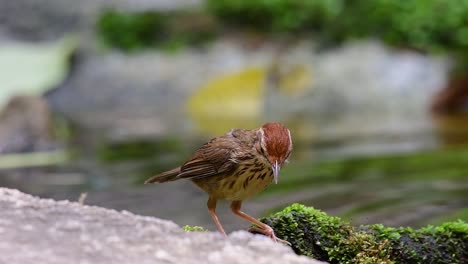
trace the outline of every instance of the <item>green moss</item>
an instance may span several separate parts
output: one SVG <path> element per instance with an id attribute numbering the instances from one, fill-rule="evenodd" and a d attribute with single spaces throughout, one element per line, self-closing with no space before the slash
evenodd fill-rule
<path id="1" fill-rule="evenodd" d="M 394 259 L 401 263 L 462 263 L 468 259 L 468 224 L 461 221 L 444 223 L 438 226 L 429 226 L 416 230 L 409 228 L 386 228 L 381 225 L 373 225 L 365 227 L 373 233 L 377 238 L 377 242 L 384 240 L 389 242 L 389 246 L 394 252 Z"/>
<path id="2" fill-rule="evenodd" d="M 416 230 L 406 227 L 397 228 L 387 227 L 380 224 L 366 226 L 354 227 L 339 218 L 329 216 L 322 212 L 313 208 L 298 204 L 294 204 L 279 212 L 261 220 L 272 227 L 275 231 L 277 236 L 290 242 L 296 253 L 312 257 L 332 263 L 462 263 L 468 260 L 468 224 L 462 221 L 444 223 L 438 226 L 429 226 Z"/>
<path id="3" fill-rule="evenodd" d="M 187 232 L 205 232 L 208 231 L 204 228 L 200 226 L 194 226 L 186 225 L 182 227 L 183 230 Z"/>
<path id="4" fill-rule="evenodd" d="M 381 253 L 377 251 L 379 245 L 375 243 L 370 235 L 360 232 L 355 232 L 353 226 L 337 217 L 331 217 L 323 212 L 310 207 L 298 204 L 293 204 L 282 211 L 262 220 L 262 221 L 271 226 L 279 237 L 290 242 L 296 253 L 313 257 L 320 260 L 325 260 L 331 263 L 366 263 L 367 260 L 375 260 L 384 261 L 386 257 L 380 257 Z"/>

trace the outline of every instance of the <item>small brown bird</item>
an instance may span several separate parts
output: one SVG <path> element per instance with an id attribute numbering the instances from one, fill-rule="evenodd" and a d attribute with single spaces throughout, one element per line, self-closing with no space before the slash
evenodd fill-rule
<path id="1" fill-rule="evenodd" d="M 274 122 L 264 124 L 261 128 L 251 130 L 239 129 L 233 129 L 224 135 L 214 138 L 199 148 L 190 159 L 181 166 L 154 176 L 145 181 L 145 183 L 165 182 L 183 179 L 189 179 L 210 195 L 207 204 L 209 212 L 220 232 L 225 236 L 227 236 L 215 212 L 217 201 L 221 199 L 231 201 L 231 209 L 233 213 L 249 221 L 257 226 L 254 230 L 270 237 L 274 240 L 284 242 L 276 237 L 271 227 L 248 215 L 240 210 L 242 202 L 265 189 L 273 180 L 277 183 L 280 170 L 287 160 L 292 150 L 292 143 L 290 131 L 281 124 Z"/>

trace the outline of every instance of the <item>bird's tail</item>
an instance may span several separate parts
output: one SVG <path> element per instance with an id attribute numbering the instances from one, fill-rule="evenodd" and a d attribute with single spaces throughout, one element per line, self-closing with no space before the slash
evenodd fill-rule
<path id="1" fill-rule="evenodd" d="M 144 182 L 144 184 L 155 183 L 159 183 L 177 180 L 177 176 L 179 175 L 180 171 L 180 167 L 178 167 L 173 169 L 159 174 L 151 177 Z"/>

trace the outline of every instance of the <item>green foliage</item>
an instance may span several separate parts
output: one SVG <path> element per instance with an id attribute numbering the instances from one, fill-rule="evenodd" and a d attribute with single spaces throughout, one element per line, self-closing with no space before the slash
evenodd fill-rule
<path id="1" fill-rule="evenodd" d="M 320 211 L 313 208 L 298 204 L 293 204 L 280 212 L 260 220 L 275 229 L 277 236 L 290 242 L 296 253 L 309 256 L 332 263 L 463 263 L 468 260 L 468 224 L 460 220 L 455 222 L 449 222 L 436 226 L 429 226 L 416 230 L 406 227 L 396 228 L 388 227 L 378 224 L 356 228 L 336 217 L 331 217 Z"/>
<path id="2" fill-rule="evenodd" d="M 382 39 L 386 42 L 395 45 L 431 51 L 442 51 L 462 50 L 468 48 L 468 0 L 404 0 L 356 0 L 352 1 L 334 0 L 316 0 L 312 1 L 288 0 L 274 0 L 270 1 L 260 0 L 228 0 L 224 1 L 214 0 L 207 0 L 207 6 L 209 11 L 225 24 L 243 26 L 273 32 L 289 32 L 294 31 L 318 33 L 318 38 L 330 42 L 335 43 L 350 39 L 364 37 L 374 37 Z"/>
<path id="3" fill-rule="evenodd" d="M 406 47 L 433 52 L 445 51 L 456 52 L 462 66 L 468 63 L 466 51 L 468 48 L 468 0 L 356 0 L 352 1 L 334 0 L 207 0 L 205 10 L 198 11 L 197 16 L 187 12 L 161 12 L 151 11 L 131 13 L 109 10 L 102 13 L 98 20 L 97 28 L 105 44 L 128 51 L 151 47 L 156 47 L 168 50 L 176 50 L 187 45 L 200 45 L 214 39 L 217 31 L 212 22 L 205 23 L 212 16 L 216 17 L 222 24 L 275 33 L 314 33 L 317 39 L 329 44 L 338 43 L 345 40 L 366 37 L 375 37 L 393 45 Z M 186 22 L 179 28 L 180 21 Z"/>
<path id="4" fill-rule="evenodd" d="M 227 0 L 223 1 L 215 0 L 207 0 L 207 9 L 221 20 L 221 21 L 231 25 L 244 26 L 275 32 L 302 31 L 309 31 L 321 28 L 335 19 L 341 12 L 343 4 L 343 0 L 329 0 L 313 1 L 291 0 L 252 0 Z"/>
<path id="5" fill-rule="evenodd" d="M 186 232 L 206 232 L 208 231 L 204 228 L 200 226 L 194 226 L 186 225 L 181 228 Z"/>
<path id="6" fill-rule="evenodd" d="M 97 24 L 98 31 L 104 43 L 112 47 L 127 51 L 131 51 L 146 48 L 156 47 L 170 51 L 176 50 L 187 45 L 202 45 L 210 41 L 214 38 L 216 32 L 210 23 L 205 20 L 186 12 L 177 13 L 152 11 L 138 12 L 131 13 L 112 10 L 107 10 L 100 15 Z"/>
<path id="7" fill-rule="evenodd" d="M 380 38 L 388 43 L 396 45 L 431 51 L 458 49 L 468 48 L 468 1 L 462 0 L 447 1 L 443 0 L 410 0 L 406 1 L 386 0 L 358 0 L 352 3 L 347 5 L 342 15 L 343 19 L 338 20 L 330 24 L 330 28 L 329 35 L 337 39 L 351 38 L 367 36 L 372 36 Z"/>
<path id="8" fill-rule="evenodd" d="M 154 46 L 158 41 L 162 41 L 167 35 L 166 29 L 167 27 L 167 17 L 157 12 L 127 13 L 112 10 L 108 10 L 101 15 L 98 22 L 98 30 L 104 42 L 109 45 L 125 50 L 132 50 L 145 47 Z"/>

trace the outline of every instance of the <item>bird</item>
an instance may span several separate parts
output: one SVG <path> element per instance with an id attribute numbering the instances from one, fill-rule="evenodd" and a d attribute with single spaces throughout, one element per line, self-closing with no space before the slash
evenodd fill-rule
<path id="1" fill-rule="evenodd" d="M 250 230 L 257 233 L 261 233 L 269 237 L 276 242 L 289 243 L 277 237 L 270 226 L 241 211 L 242 202 L 262 191 L 272 182 L 277 183 L 281 168 L 287 163 L 293 148 L 290 130 L 278 122 L 269 122 L 256 129 L 241 129 L 235 128 L 223 135 L 213 138 L 196 150 L 193 154 L 183 165 L 148 178 L 144 183 L 161 183 L 184 179 L 190 180 L 209 195 L 207 203 L 208 211 L 221 234 L 226 238 L 226 233 L 216 214 L 217 200 L 226 200 L 231 202 L 230 207 L 234 214 L 254 224 Z"/>

